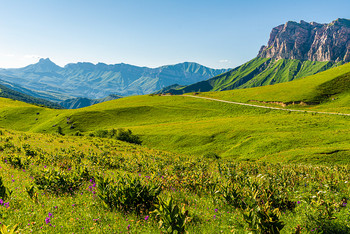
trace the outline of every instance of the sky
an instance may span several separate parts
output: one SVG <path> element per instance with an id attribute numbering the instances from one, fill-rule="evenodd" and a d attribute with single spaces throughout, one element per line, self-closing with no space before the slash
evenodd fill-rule
<path id="1" fill-rule="evenodd" d="M 0 68 L 16 68 L 35 63 L 41 58 L 49 58 L 58 65 L 63 66 L 69 63 L 84 62 L 96 63 L 101 62 L 109 64 L 126 63 L 139 66 L 156 67 L 184 62 L 196 62 L 212 68 L 234 68 L 254 58 L 262 45 L 266 45 L 272 28 L 289 21 L 298 21 L 303 20 L 309 22 L 328 23 L 338 18 L 345 18 L 350 19 L 350 0 L 344 0 L 287 0 L 245 0 L 239 1 L 231 0 L 76 0 L 0 0 Z"/>

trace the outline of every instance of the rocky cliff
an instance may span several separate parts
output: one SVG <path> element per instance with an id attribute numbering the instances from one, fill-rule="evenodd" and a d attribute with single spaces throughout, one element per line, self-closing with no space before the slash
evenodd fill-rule
<path id="1" fill-rule="evenodd" d="M 273 28 L 267 46 L 262 46 L 257 57 L 267 58 L 286 59 L 292 59 L 316 61 L 341 61 L 350 62 L 350 20 L 344 19 L 338 19 L 329 24 L 319 24 L 314 22 L 308 23 L 304 21 L 298 23 L 290 21 L 283 25 Z"/>

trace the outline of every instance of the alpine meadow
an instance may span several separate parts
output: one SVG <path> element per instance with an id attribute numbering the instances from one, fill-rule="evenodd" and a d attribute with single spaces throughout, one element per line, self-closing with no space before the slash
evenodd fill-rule
<path id="1" fill-rule="evenodd" d="M 227 29 L 222 26 L 217 29 L 207 22 L 216 18 L 228 20 L 235 8 L 247 10 L 247 3 L 233 4 L 222 0 L 217 3 L 186 3 L 186 8 L 178 2 L 118 3 L 70 3 L 64 0 L 30 6 L 24 3 L 17 10 L 7 3 L 3 7 L 16 13 L 27 8 L 46 16 L 45 20 L 36 21 L 36 16 L 26 14 L 28 23 L 10 16 L 12 28 L 0 24 L 6 34 L 21 35 L 15 28 L 22 24 L 21 28 L 29 38 L 7 47 L 13 49 L 13 54 L 0 53 L 0 67 L 15 59 L 23 44 L 34 50 L 43 47 L 59 61 L 65 55 L 89 58 L 81 48 L 90 48 L 89 53 L 97 58 L 113 53 L 128 61 L 144 61 L 148 66 L 131 65 L 123 62 L 115 64 L 80 62 L 59 66 L 47 58 L 21 68 L 0 68 L 0 233 L 261 233 L 266 234 L 289 233 L 350 233 L 350 91 L 350 20 L 341 18 L 325 23 L 289 21 L 272 29 L 267 45 L 262 46 L 256 57 L 238 66 L 215 69 L 193 62 L 180 62 L 173 65 L 152 65 L 156 55 L 177 56 L 186 48 L 190 56 L 207 41 L 214 48 L 207 48 L 208 59 L 226 46 Z M 57 27 L 57 33 L 49 29 L 46 34 L 31 34 L 29 29 L 46 29 L 48 21 Z M 265 17 L 254 16 L 254 21 L 275 22 L 278 14 Z M 110 37 L 125 47 L 130 51 L 110 45 Z M 68 7 L 63 19 L 57 15 L 62 6 Z M 55 50 L 55 43 L 63 43 L 68 49 Z M 76 14 L 90 24 L 89 28 L 78 19 L 72 18 Z M 248 31 L 237 26 L 235 37 Z M 18 59 L 17 63 L 33 57 L 28 55 Z M 193 44 L 191 39 L 199 36 L 203 39 Z M 282 9 L 278 5 L 270 7 L 277 12 Z M 182 27 L 174 23 L 186 20 Z M 296 13 L 286 11 L 286 18 Z M 30 43 L 34 37 L 40 45 Z M 68 41 L 79 41 L 72 47 Z M 148 46 L 155 51 L 145 53 Z M 69 38 L 58 33 L 69 33 Z M 224 21 L 215 21 L 219 27 Z M 267 7 L 256 3 L 262 10 Z M 162 44 L 166 37 L 169 45 Z M 216 34 L 217 42 L 211 34 Z"/>

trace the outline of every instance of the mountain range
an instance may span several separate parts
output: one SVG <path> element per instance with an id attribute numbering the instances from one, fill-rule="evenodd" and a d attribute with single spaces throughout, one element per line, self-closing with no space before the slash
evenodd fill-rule
<path id="1" fill-rule="evenodd" d="M 110 94 L 114 94 L 123 96 L 149 94 L 175 83 L 186 85 L 207 79 L 227 71 L 229 69 L 212 69 L 196 63 L 192 63 L 188 62 L 154 68 L 141 67 L 125 64 L 108 65 L 103 63 L 99 63 L 95 65 L 91 63 L 74 63 L 68 64 L 64 67 L 60 67 L 48 59 L 42 59 L 37 63 L 23 68 L 13 69 L 0 69 L 0 79 L 28 90 L 33 90 L 37 92 L 30 94 L 35 96 L 39 92 L 47 99 L 51 101 L 62 101 L 73 98 L 82 97 L 92 99 L 97 99 L 104 98 Z"/>

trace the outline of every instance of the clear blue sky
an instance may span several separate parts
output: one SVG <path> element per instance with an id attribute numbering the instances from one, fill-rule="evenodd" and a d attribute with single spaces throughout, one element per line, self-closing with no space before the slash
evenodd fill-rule
<path id="1" fill-rule="evenodd" d="M 154 67 L 188 61 L 196 62 L 214 68 L 235 67 L 255 57 L 261 45 L 266 44 L 272 28 L 288 21 L 313 21 L 321 23 L 328 23 L 338 18 L 350 18 L 350 0 L 344 0 L 284 0 L 271 0 L 267 1 L 249 0 L 237 1 L 233 0 L 100 0 L 0 0 L 0 68 L 20 67 L 37 62 L 40 57 L 49 58 L 58 65 L 63 66 L 68 63 L 82 61 L 95 63 L 102 62 L 109 64 L 126 63 L 137 65 Z"/>

